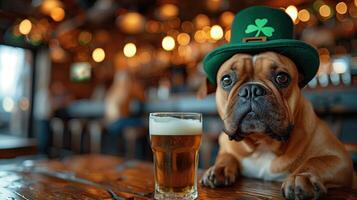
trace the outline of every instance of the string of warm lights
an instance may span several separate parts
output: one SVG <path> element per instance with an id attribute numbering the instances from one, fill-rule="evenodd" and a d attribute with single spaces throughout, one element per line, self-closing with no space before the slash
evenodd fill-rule
<path id="1" fill-rule="evenodd" d="M 183 49 L 188 49 L 189 44 L 201 44 L 223 42 L 228 42 L 230 39 L 231 32 L 229 27 L 234 17 L 234 13 L 230 11 L 225 11 L 220 14 L 219 18 L 213 19 L 204 14 L 199 14 L 191 21 L 181 21 L 178 17 L 180 11 L 178 6 L 173 4 L 164 4 L 159 6 L 157 12 L 159 20 L 147 19 L 138 12 L 130 11 L 125 12 L 117 17 L 116 24 L 123 33 L 128 34 L 139 34 L 143 32 L 154 34 L 160 34 L 165 33 L 161 40 L 161 48 L 166 51 L 171 52 L 175 51 L 177 55 L 185 55 Z M 336 16 L 337 20 L 341 20 L 349 17 L 357 18 L 357 0 L 350 2 L 340 1 L 333 5 L 329 1 L 329 4 L 321 0 L 315 0 L 311 6 L 300 9 L 293 5 L 290 5 L 284 8 L 286 13 L 291 17 L 295 24 L 300 24 L 303 26 L 312 26 L 319 21 L 324 21 Z M 15 24 L 13 34 L 18 36 L 18 32 L 23 35 L 27 36 L 27 40 L 39 42 L 33 44 L 37 44 L 41 41 L 47 41 L 55 39 L 48 36 L 48 29 L 54 26 L 44 20 L 23 19 L 20 23 Z M 64 21 L 66 17 L 64 6 L 59 0 L 44 0 L 41 5 L 41 11 L 52 19 L 56 23 Z M 136 57 L 141 50 L 136 44 L 130 42 L 124 44 L 122 53 L 125 57 L 130 58 Z M 78 33 L 77 38 L 78 44 L 83 45 L 87 45 L 93 42 L 93 33 L 84 29 Z M 105 52 L 103 47 L 101 48 L 95 48 L 92 52 L 92 59 L 96 62 L 102 62 L 105 58 Z M 217 9 L 218 5 L 211 3 L 206 4 L 211 9 Z M 61 43 L 54 47 L 61 48 Z"/>

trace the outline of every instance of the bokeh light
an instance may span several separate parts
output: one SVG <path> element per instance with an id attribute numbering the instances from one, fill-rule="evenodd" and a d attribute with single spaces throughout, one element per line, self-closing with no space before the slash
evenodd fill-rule
<path id="1" fill-rule="evenodd" d="M 228 11 L 225 12 L 224 11 L 220 17 L 220 21 L 223 26 L 227 27 L 231 25 L 233 21 L 234 17 L 234 14 L 232 12 Z"/>
<path id="2" fill-rule="evenodd" d="M 4 111 L 7 112 L 12 112 L 12 111 L 14 108 L 14 103 L 13 99 L 9 97 L 5 97 L 3 100 L 2 105 Z"/>
<path id="3" fill-rule="evenodd" d="M 41 6 L 41 11 L 45 14 L 50 15 L 52 10 L 58 7 L 61 7 L 62 5 L 62 3 L 58 0 L 43 0 Z"/>
<path id="4" fill-rule="evenodd" d="M 199 43 L 201 43 L 205 42 L 206 38 L 206 35 L 204 31 L 203 30 L 199 30 L 195 32 L 194 37 L 195 41 Z"/>
<path id="5" fill-rule="evenodd" d="M 63 8 L 59 7 L 55 7 L 57 8 L 52 9 L 50 15 L 53 20 L 57 22 L 61 21 L 63 20 L 65 16 L 65 12 Z"/>
<path id="6" fill-rule="evenodd" d="M 92 53 L 92 57 L 95 62 L 102 62 L 105 58 L 105 51 L 101 48 L 96 48 Z"/>
<path id="7" fill-rule="evenodd" d="M 131 57 L 135 56 L 135 55 L 137 51 L 136 45 L 133 43 L 129 43 L 125 44 L 125 45 L 123 49 L 123 52 L 125 56 L 130 58 Z"/>
<path id="8" fill-rule="evenodd" d="M 196 16 L 194 20 L 194 21 L 196 28 L 200 29 L 201 28 L 206 27 L 204 26 L 209 26 L 210 24 L 210 20 L 207 15 L 201 14 L 200 14 Z"/>
<path id="9" fill-rule="evenodd" d="M 173 4 L 166 4 L 162 5 L 159 9 L 159 14 L 162 19 L 169 19 L 177 16 L 179 12 L 179 10 L 177 6 Z"/>
<path id="10" fill-rule="evenodd" d="M 344 60 L 340 59 L 337 59 L 333 61 L 332 65 L 334 72 L 336 72 L 338 74 L 342 74 L 346 72 L 348 68 L 347 64 Z"/>
<path id="11" fill-rule="evenodd" d="M 122 16 L 120 16 L 118 17 L 117 22 L 122 31 L 126 32 L 124 33 L 135 34 L 140 32 L 144 29 L 145 19 L 140 13 L 134 12 L 129 12 Z"/>
<path id="12" fill-rule="evenodd" d="M 30 20 L 26 19 L 24 19 L 19 25 L 19 32 L 24 35 L 25 35 L 29 34 L 32 28 L 32 24 Z"/>
<path id="13" fill-rule="evenodd" d="M 210 30 L 210 37 L 215 40 L 219 40 L 220 39 L 224 36 L 223 29 L 218 25 L 214 25 Z"/>
<path id="14" fill-rule="evenodd" d="M 213 12 L 214 12 L 218 11 L 221 7 L 223 3 L 222 0 L 206 0 L 205 3 L 206 1 L 206 5 L 208 9 L 209 10 Z"/>
<path id="15" fill-rule="evenodd" d="M 20 102 L 19 106 L 22 111 L 24 111 L 28 110 L 29 106 L 29 102 L 28 98 L 24 97 Z"/>
<path id="16" fill-rule="evenodd" d="M 170 36 L 167 36 L 163 38 L 162 42 L 162 46 L 164 50 L 169 51 L 173 50 L 175 47 L 175 42 L 174 38 Z"/>
<path id="17" fill-rule="evenodd" d="M 180 33 L 177 37 L 178 44 L 183 45 L 188 45 L 190 41 L 190 35 L 186 33 Z"/>
<path id="18" fill-rule="evenodd" d="M 298 11 L 296 7 L 293 5 L 291 5 L 287 7 L 285 11 L 291 18 L 293 21 L 294 23 L 296 20 L 298 15 Z"/>
<path id="19" fill-rule="evenodd" d="M 331 14 L 331 8 L 327 5 L 323 5 L 319 8 L 319 12 L 321 16 L 326 18 L 330 16 Z"/>
<path id="20" fill-rule="evenodd" d="M 340 2 L 336 5 L 336 9 L 337 13 L 342 14 L 348 13 L 347 12 L 347 4 L 344 2 Z"/>
<path id="21" fill-rule="evenodd" d="M 298 13 L 298 17 L 300 21 L 305 22 L 309 21 L 310 19 L 310 12 L 308 10 L 304 9 L 300 10 Z"/>

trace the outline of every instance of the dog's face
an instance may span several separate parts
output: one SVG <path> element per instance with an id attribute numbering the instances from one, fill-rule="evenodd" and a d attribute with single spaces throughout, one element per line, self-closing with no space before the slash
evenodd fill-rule
<path id="1" fill-rule="evenodd" d="M 300 76 L 294 63 L 288 58 L 280 54 L 273 52 L 265 52 L 256 55 L 242 54 L 237 54 L 233 56 L 222 65 L 217 74 L 216 102 L 219 114 L 224 123 L 224 130 L 231 140 L 240 140 L 251 135 L 262 134 L 280 141 L 287 141 L 294 124 L 294 117 L 297 111 L 296 109 L 300 95 L 299 81 Z"/>

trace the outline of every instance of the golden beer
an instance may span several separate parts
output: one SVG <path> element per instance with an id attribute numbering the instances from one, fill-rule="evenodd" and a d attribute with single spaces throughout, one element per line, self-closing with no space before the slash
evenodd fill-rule
<path id="1" fill-rule="evenodd" d="M 197 198 L 197 179 L 196 175 L 198 160 L 198 151 L 200 146 L 202 133 L 202 123 L 200 114 L 192 113 L 186 113 L 191 115 L 188 119 L 185 119 L 185 113 L 164 113 L 158 116 L 159 113 L 154 113 L 150 115 L 150 135 L 151 147 L 154 155 L 155 177 L 155 199 L 193 199 Z M 195 118 L 191 116 L 196 116 Z"/>

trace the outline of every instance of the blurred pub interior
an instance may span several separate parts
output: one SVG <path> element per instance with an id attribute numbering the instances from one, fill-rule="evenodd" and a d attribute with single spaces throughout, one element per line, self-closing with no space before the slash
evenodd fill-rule
<path id="1" fill-rule="evenodd" d="M 183 111 L 200 112 L 204 114 L 204 135 L 200 153 L 200 167 L 205 168 L 213 163 L 217 150 L 217 136 L 223 127 L 217 115 L 214 95 L 198 101 L 195 94 L 204 77 L 201 61 L 206 54 L 214 48 L 230 41 L 230 25 L 236 12 L 253 5 L 266 5 L 285 9 L 295 23 L 295 36 L 313 45 L 318 49 L 321 63 L 318 74 L 304 89 L 304 94 L 312 103 L 318 115 L 324 119 L 350 151 L 356 163 L 357 141 L 357 0 L 294 0 L 290 1 L 270 0 L 203 0 L 193 1 L 159 0 L 4 0 L 0 2 L 0 158 L 6 163 L 10 158 L 23 159 L 31 157 L 36 159 L 61 158 L 74 154 L 101 153 L 145 160 L 152 160 L 151 152 L 148 141 L 148 113 L 156 111 Z"/>

